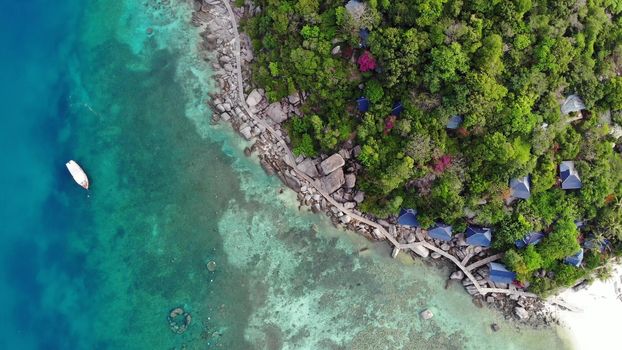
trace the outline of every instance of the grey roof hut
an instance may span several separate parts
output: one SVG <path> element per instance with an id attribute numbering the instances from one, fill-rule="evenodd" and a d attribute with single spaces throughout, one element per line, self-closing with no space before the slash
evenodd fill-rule
<path id="1" fill-rule="evenodd" d="M 582 183 L 580 179 L 579 175 L 574 165 L 574 161 L 562 161 L 559 167 L 561 183 L 561 188 L 566 190 L 579 189 L 582 187 Z"/>
<path id="2" fill-rule="evenodd" d="M 527 199 L 530 197 L 530 181 L 529 176 L 524 176 L 526 177 L 511 179 L 509 184 L 510 188 L 511 195 L 516 198 Z"/>

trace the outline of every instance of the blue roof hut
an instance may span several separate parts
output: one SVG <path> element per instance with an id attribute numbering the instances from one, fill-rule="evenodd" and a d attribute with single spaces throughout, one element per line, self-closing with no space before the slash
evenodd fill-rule
<path id="1" fill-rule="evenodd" d="M 420 227 L 420 225 L 416 217 L 417 213 L 418 212 L 414 209 L 401 209 L 397 220 L 399 225 L 415 227 Z"/>
<path id="2" fill-rule="evenodd" d="M 528 199 L 530 196 L 530 181 L 529 176 L 519 178 L 511 179 L 509 184 L 512 197 L 524 199 Z"/>
<path id="3" fill-rule="evenodd" d="M 526 236 L 522 239 L 515 241 L 515 246 L 520 249 L 525 247 L 529 245 L 533 245 L 537 244 L 544 238 L 544 234 L 540 232 L 531 232 Z"/>
<path id="4" fill-rule="evenodd" d="M 367 112 L 369 109 L 370 105 L 370 101 L 365 97 L 359 97 L 356 101 L 358 110 L 361 112 Z"/>
<path id="5" fill-rule="evenodd" d="M 359 45 L 362 48 L 364 48 L 368 46 L 368 37 L 369 39 L 370 31 L 366 28 L 360 28 L 359 33 L 360 42 Z"/>
<path id="6" fill-rule="evenodd" d="M 450 241 L 452 238 L 452 228 L 451 226 L 440 223 L 436 223 L 432 228 L 428 230 L 428 236 L 431 238 L 444 241 Z"/>
<path id="7" fill-rule="evenodd" d="M 489 265 L 489 280 L 495 283 L 500 283 L 509 284 L 513 282 L 516 278 L 516 273 L 508 270 L 505 265 L 499 263 L 491 262 Z"/>
<path id="8" fill-rule="evenodd" d="M 399 101 L 394 103 L 392 109 L 391 114 L 399 117 L 403 111 L 404 109 L 404 108 L 401 102 L 400 103 Z"/>
<path id="9" fill-rule="evenodd" d="M 582 187 L 582 183 L 580 179 L 579 175 L 574 165 L 574 161 L 562 161 L 559 167 L 561 183 L 561 188 L 566 190 L 575 189 L 579 189 Z"/>
<path id="10" fill-rule="evenodd" d="M 489 228 L 485 228 L 475 227 L 469 226 L 465 233 L 466 243 L 474 246 L 489 247 L 491 244 L 491 231 Z"/>
<path id="11" fill-rule="evenodd" d="M 463 119 L 462 117 L 458 115 L 453 115 L 455 116 L 450 117 L 446 125 L 446 128 L 449 129 L 454 130 L 459 128 L 463 121 Z"/>
<path id="12" fill-rule="evenodd" d="M 583 259 L 584 251 L 582 247 L 581 250 L 577 253 L 571 256 L 569 256 L 564 259 L 564 263 L 570 265 L 577 267 L 581 265 Z"/>

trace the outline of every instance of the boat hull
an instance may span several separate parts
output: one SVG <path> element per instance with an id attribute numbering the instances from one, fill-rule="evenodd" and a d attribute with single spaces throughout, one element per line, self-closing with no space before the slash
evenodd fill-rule
<path id="1" fill-rule="evenodd" d="M 75 161 L 71 160 L 70 161 L 66 163 L 66 166 L 76 183 L 77 183 L 82 187 L 88 190 L 90 184 L 88 178 L 86 174 L 83 170 Z"/>

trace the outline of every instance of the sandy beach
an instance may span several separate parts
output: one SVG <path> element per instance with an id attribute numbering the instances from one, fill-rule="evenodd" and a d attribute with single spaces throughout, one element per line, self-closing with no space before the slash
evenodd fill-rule
<path id="1" fill-rule="evenodd" d="M 566 290 L 557 297 L 580 310 L 576 312 L 561 309 L 553 307 L 557 316 L 562 324 L 561 332 L 566 334 L 576 349 L 620 349 L 619 336 L 619 327 L 622 322 L 622 299 L 617 297 L 622 294 L 622 265 L 615 265 L 611 278 L 605 281 L 598 280 L 585 289 L 578 291 Z"/>

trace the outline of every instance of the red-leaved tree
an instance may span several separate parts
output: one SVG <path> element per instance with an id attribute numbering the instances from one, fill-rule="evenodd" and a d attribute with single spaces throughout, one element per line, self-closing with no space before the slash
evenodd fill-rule
<path id="1" fill-rule="evenodd" d="M 365 51 L 358 59 L 359 70 L 362 72 L 365 72 L 373 70 L 376 68 L 376 61 L 375 59 L 369 51 Z"/>
<path id="2" fill-rule="evenodd" d="M 447 169 L 451 164 L 451 157 L 448 155 L 444 155 L 437 159 L 434 163 L 433 168 L 435 172 L 440 173 L 441 173 Z"/>

